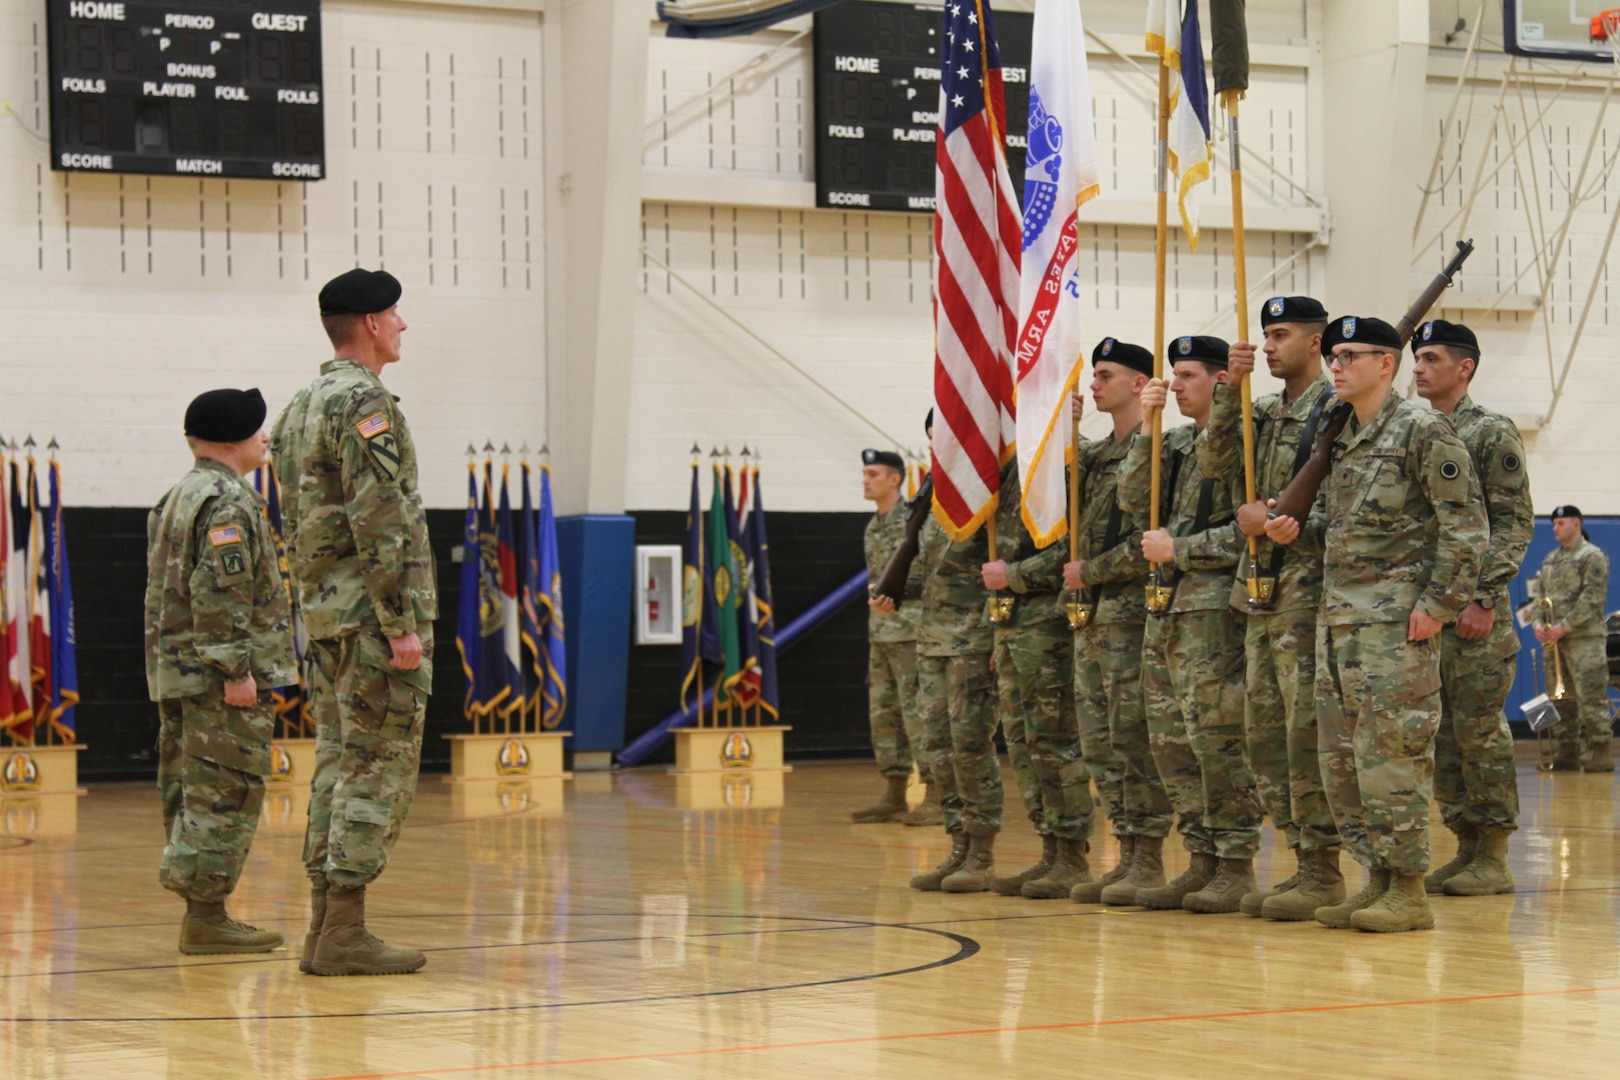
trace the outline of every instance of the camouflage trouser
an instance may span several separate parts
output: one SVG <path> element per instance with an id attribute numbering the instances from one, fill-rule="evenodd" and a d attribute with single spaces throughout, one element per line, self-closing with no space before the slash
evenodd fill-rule
<path id="1" fill-rule="evenodd" d="M 1144 628 L 1141 622 L 1114 622 L 1091 626 L 1074 633 L 1075 704 L 1084 759 L 1117 836 L 1137 835 L 1163 837 L 1169 833 L 1171 805 L 1151 756 L 1141 685 L 1142 648 Z"/>
<path id="2" fill-rule="evenodd" d="M 1023 719 L 1023 738 L 1031 779 L 1038 792 L 1039 817 L 1031 806 L 1031 817 L 1039 834 L 1067 839 L 1084 838 L 1091 834 L 1093 805 L 1075 721 L 1071 634 L 1064 619 L 1053 618 L 995 631 L 995 651 L 999 689 L 1004 701 L 1011 690 Z"/>
<path id="3" fill-rule="evenodd" d="M 1143 643 L 1142 688 L 1153 760 L 1177 818 L 1177 827 L 1189 852 L 1235 859 L 1251 859 L 1258 848 L 1263 811 L 1244 749 L 1243 627 L 1238 614 L 1227 608 L 1149 617 Z"/>
<path id="4" fill-rule="evenodd" d="M 995 748 L 994 677 L 990 669 L 990 654 L 918 657 L 918 715 L 923 737 L 919 755 L 938 785 L 946 830 L 981 836 L 994 835 L 1001 829 L 1003 798 L 1000 763 Z"/>
<path id="5" fill-rule="evenodd" d="M 1574 697 L 1574 707 L 1560 705 L 1561 721 L 1553 726 L 1552 731 L 1560 748 L 1578 746 L 1583 760 L 1608 759 L 1612 733 L 1612 724 L 1607 693 L 1608 675 L 1605 638 L 1601 636 L 1564 637 L 1558 642 L 1569 688 Z"/>
<path id="6" fill-rule="evenodd" d="M 391 648 L 379 629 L 372 626 L 338 638 L 310 641 L 308 651 L 308 682 L 312 709 L 317 725 L 316 759 L 304 853 L 307 875 L 341 888 L 358 888 L 377 878 L 382 872 L 410 809 L 417 783 L 427 692 L 431 683 L 432 627 L 418 628 L 423 648 L 422 667 L 406 673 L 390 667 Z"/>
<path id="7" fill-rule="evenodd" d="M 1429 868 L 1429 806 L 1433 784 L 1433 745 L 1440 718 L 1439 639 L 1409 643 L 1406 621 L 1317 628 L 1317 709 L 1321 768 L 1327 796 L 1345 849 L 1362 865 L 1405 874 L 1422 874 Z"/>
<path id="8" fill-rule="evenodd" d="M 921 736 L 916 705 L 918 679 L 917 646 L 915 640 L 902 642 L 871 642 L 869 648 L 869 722 L 875 757 L 881 774 L 886 777 L 909 777 Z M 924 768 L 920 778 L 926 783 L 930 778 Z"/>
<path id="9" fill-rule="evenodd" d="M 1318 752 L 1318 736 L 1315 699 L 1315 661 L 1316 609 L 1248 614 L 1245 633 L 1246 681 L 1245 729 L 1249 761 L 1267 810 L 1277 831 L 1285 836 L 1289 847 L 1310 850 L 1339 848 L 1339 839 L 1323 788 Z"/>
<path id="10" fill-rule="evenodd" d="M 264 777 L 188 752 L 187 729 L 221 728 L 224 702 L 217 696 L 168 700 L 159 703 L 158 784 L 167 839 L 161 858 L 159 879 L 162 886 L 184 897 L 202 902 L 222 902 L 232 893 L 239 878 L 257 828 L 265 789 Z M 273 708 L 266 692 L 255 707 L 271 717 Z"/>
<path id="11" fill-rule="evenodd" d="M 1031 758 L 1028 742 L 1024 703 L 1020 691 L 1016 666 L 1009 652 L 1005 631 L 996 631 L 993 649 L 993 673 L 996 690 L 996 708 L 1007 749 L 1009 762 L 1029 819 L 1039 831 L 1044 820 L 1041 786 Z"/>
<path id="12" fill-rule="evenodd" d="M 1471 657 L 1467 663 L 1459 659 L 1455 629 L 1448 627 L 1441 636 L 1442 719 L 1435 740 L 1434 795 L 1446 824 L 1454 829 L 1462 824 L 1515 830 L 1519 807 L 1512 735 L 1502 709 L 1516 673 L 1512 655 L 1483 665 Z"/>

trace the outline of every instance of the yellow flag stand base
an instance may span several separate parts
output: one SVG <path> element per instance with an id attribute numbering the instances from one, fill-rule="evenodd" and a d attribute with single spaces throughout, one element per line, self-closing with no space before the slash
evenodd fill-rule
<path id="1" fill-rule="evenodd" d="M 676 748 L 676 764 L 670 771 L 676 775 L 713 773 L 791 771 L 791 767 L 784 764 L 783 735 L 792 727 L 781 725 L 741 726 L 682 727 L 674 729 Z"/>
<path id="2" fill-rule="evenodd" d="M 267 784 L 297 784 L 307 787 L 315 773 L 316 751 L 316 738 L 284 738 L 273 741 L 271 745 L 271 772 L 266 778 Z"/>
<path id="3" fill-rule="evenodd" d="M 78 796 L 87 794 L 87 790 L 78 786 L 77 757 L 86 747 L 82 744 L 52 744 L 0 748 L 0 835 L 22 837 L 71 836 L 77 833 Z"/>
<path id="4" fill-rule="evenodd" d="M 445 779 L 451 783 L 511 779 L 567 779 L 573 775 L 564 769 L 563 740 L 573 733 L 569 731 L 456 734 L 444 736 L 451 743 L 451 774 Z"/>

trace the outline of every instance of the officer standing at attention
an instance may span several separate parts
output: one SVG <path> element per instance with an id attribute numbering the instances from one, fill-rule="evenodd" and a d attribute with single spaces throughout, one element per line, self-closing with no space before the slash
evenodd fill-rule
<path id="1" fill-rule="evenodd" d="M 1230 485 L 1203 474 L 1195 448 L 1206 426 L 1215 386 L 1227 378 L 1228 342 L 1212 336 L 1183 336 L 1168 344 L 1178 410 L 1192 421 L 1163 433 L 1161 470 L 1163 505 L 1159 529 L 1142 533 L 1143 555 L 1161 567 L 1161 584 L 1173 591 L 1163 611 L 1148 610 L 1143 648 L 1142 689 L 1154 762 L 1177 816 L 1177 825 L 1191 858 L 1188 870 L 1165 886 L 1137 889 L 1135 902 L 1151 909 L 1217 913 L 1236 912 L 1243 897 L 1257 891 L 1252 862 L 1258 848 L 1263 809 L 1244 746 L 1244 622 L 1229 606 L 1229 592 L 1243 538 L 1234 525 Z M 1119 476 L 1119 504 L 1141 520 L 1150 506 L 1152 441 L 1148 434 L 1135 434 Z M 1149 416 L 1166 405 L 1166 381 L 1152 378 L 1140 398 Z"/>
<path id="2" fill-rule="evenodd" d="M 149 694 L 159 705 L 158 776 L 166 838 L 159 882 L 187 900 L 178 949 L 187 954 L 268 952 L 283 945 L 283 935 L 236 922 L 225 913 L 225 901 L 236 886 L 258 824 L 275 725 L 271 689 L 298 682 L 290 609 L 262 499 L 241 477 L 267 462 L 266 405 L 259 391 L 221 389 L 199 395 L 186 410 L 184 432 L 195 459 L 192 469 L 158 501 L 148 520 L 145 654 Z"/>
<path id="3" fill-rule="evenodd" d="M 1313 920 L 1316 908 L 1343 900 L 1346 886 L 1339 865 L 1340 840 L 1323 789 L 1318 757 L 1315 697 L 1315 636 L 1323 573 L 1321 553 L 1265 541 L 1266 500 L 1282 491 L 1311 454 L 1326 406 L 1333 401 L 1332 384 L 1322 369 L 1323 335 L 1329 315 L 1319 301 L 1303 296 L 1271 297 L 1261 308 L 1265 359 L 1271 374 L 1283 381 L 1283 391 L 1254 401 L 1256 501 L 1236 508 L 1237 522 L 1244 535 L 1259 538 L 1260 565 L 1252 567 L 1245 542 L 1231 593 L 1231 607 L 1245 614 L 1246 677 L 1245 730 L 1250 764 L 1274 826 L 1297 856 L 1297 872 L 1272 888 L 1248 894 L 1240 906 L 1246 915 L 1289 921 Z M 1198 451 L 1206 474 L 1228 480 L 1241 498 L 1244 476 L 1239 380 L 1254 370 L 1256 345 L 1237 341 L 1228 351 L 1228 381 L 1216 387 L 1209 424 Z M 1258 596 L 1250 597 L 1250 576 L 1256 577 Z"/>
<path id="4" fill-rule="evenodd" d="M 1079 560 L 1063 565 L 1063 586 L 1076 591 L 1089 621 L 1073 634 L 1076 710 L 1086 764 L 1102 798 L 1120 848 L 1120 863 L 1097 880 L 1078 884 L 1069 895 L 1077 903 L 1134 904 L 1136 889 L 1163 886 L 1162 845 L 1169 830 L 1171 806 L 1151 756 L 1141 685 L 1145 585 L 1148 571 L 1138 538 L 1147 523 L 1124 511 L 1116 496 L 1121 466 L 1142 420 L 1141 395 L 1154 366 L 1150 350 L 1107 337 L 1093 350 L 1091 391 L 1094 404 L 1112 419 L 1112 433 L 1100 439 L 1083 441 L 1076 451 L 1080 471 Z M 1076 394 L 1072 405 L 1079 411 L 1084 401 Z"/>
<path id="5" fill-rule="evenodd" d="M 1535 634 L 1543 645 L 1557 641 L 1575 701 L 1575 714 L 1553 728 L 1558 748 L 1553 768 L 1562 771 L 1614 772 L 1611 750 L 1612 724 L 1607 697 L 1606 624 L 1604 611 L 1608 595 L 1609 559 L 1604 551 L 1589 541 L 1580 509 L 1567 504 L 1552 510 L 1552 527 L 1558 546 L 1545 557 L 1539 574 L 1540 596 L 1551 599 L 1553 624 L 1536 623 Z"/>
<path id="6" fill-rule="evenodd" d="M 322 323 L 335 351 L 313 382 L 297 393 L 275 424 L 271 446 L 280 483 L 288 564 L 309 641 L 309 690 L 317 725 L 317 757 L 304 855 L 312 889 L 312 918 L 300 969 L 319 975 L 376 975 L 412 973 L 426 964 L 423 952 L 387 946 L 365 930 L 366 887 L 382 873 L 408 813 L 417 782 L 426 701 L 432 682 L 432 622 L 438 613 L 435 574 L 419 487 L 414 445 L 396 400 L 379 378 L 384 366 L 399 361 L 401 336 L 408 327 L 396 307 L 403 288 L 390 273 L 355 268 L 329 281 L 318 294 Z"/>
<path id="7" fill-rule="evenodd" d="M 1279 514 L 1265 526 L 1272 541 L 1323 549 L 1325 580 L 1317 637 L 1317 703 L 1323 779 L 1342 842 L 1368 872 L 1367 885 L 1352 898 L 1317 909 L 1316 920 L 1329 927 L 1389 932 L 1433 927 L 1423 879 L 1429 863 L 1429 806 L 1433 785 L 1433 743 L 1441 712 L 1438 634 L 1471 601 L 1489 529 L 1468 452 L 1444 417 L 1406 402 L 1391 390 L 1403 347 L 1395 328 L 1380 319 L 1350 316 L 1337 320 L 1339 337 L 1330 362 L 1338 397 L 1355 410 L 1333 446 L 1334 460 L 1303 533 L 1297 519 Z"/>
<path id="8" fill-rule="evenodd" d="M 1447 417 L 1467 449 L 1482 486 L 1489 527 L 1489 543 L 1483 555 L 1474 599 L 1440 636 L 1443 717 L 1435 745 L 1435 795 L 1445 823 L 1458 838 L 1458 856 L 1425 878 L 1427 892 L 1457 895 L 1490 895 L 1515 891 L 1514 879 L 1506 861 L 1508 835 L 1515 830 L 1519 809 L 1512 737 L 1502 708 L 1512 685 L 1519 643 L 1507 587 L 1519 570 L 1533 532 L 1533 509 L 1522 441 L 1514 422 L 1473 402 L 1468 393 L 1481 356 L 1476 336 L 1468 327 L 1436 318 L 1420 326 L 1412 340 L 1416 392 Z"/>

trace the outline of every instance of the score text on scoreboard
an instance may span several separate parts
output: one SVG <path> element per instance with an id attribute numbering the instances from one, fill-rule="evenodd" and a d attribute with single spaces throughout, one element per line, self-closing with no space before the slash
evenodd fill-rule
<path id="1" fill-rule="evenodd" d="M 325 176 L 319 0 L 264 0 L 264 5 L 232 0 L 47 0 L 52 168 L 56 170 L 277 179 L 319 180 Z"/>
<path id="2" fill-rule="evenodd" d="M 933 212 L 935 199 L 935 142 L 939 121 L 941 8 L 937 6 L 851 0 L 815 13 L 813 34 L 816 113 L 816 199 L 819 207 Z M 1028 111 L 1028 78 L 1033 16 L 1027 13 L 996 12 L 994 23 L 1001 55 L 1007 122 L 1007 157 L 1014 190 L 1022 195 Z"/>

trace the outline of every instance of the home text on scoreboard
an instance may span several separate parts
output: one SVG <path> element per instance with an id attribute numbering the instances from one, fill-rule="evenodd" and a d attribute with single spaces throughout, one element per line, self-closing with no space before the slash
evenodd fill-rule
<path id="1" fill-rule="evenodd" d="M 326 177 L 319 0 L 47 0 L 51 167 L 58 170 L 212 177 L 318 180 Z"/>
<path id="2" fill-rule="evenodd" d="M 816 198 L 820 207 L 933 212 L 935 198 L 935 141 L 939 120 L 941 7 L 936 6 L 851 0 L 814 14 Z M 1001 55 L 1007 117 L 1007 157 L 1015 192 L 1022 193 L 1028 110 L 1028 74 L 1033 18 L 1031 14 L 997 11 L 994 23 Z"/>

